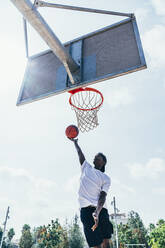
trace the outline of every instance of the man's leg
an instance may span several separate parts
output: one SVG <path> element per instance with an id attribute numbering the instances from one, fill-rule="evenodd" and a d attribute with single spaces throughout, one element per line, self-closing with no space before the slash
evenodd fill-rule
<path id="1" fill-rule="evenodd" d="M 109 215 L 107 209 L 103 208 L 100 213 L 100 227 L 102 234 L 103 239 L 102 246 L 100 247 L 104 248 L 108 248 L 112 247 L 110 245 L 110 239 L 113 233 L 113 226 L 109 219 Z"/>
<path id="2" fill-rule="evenodd" d="M 99 228 L 98 226 L 95 231 L 92 231 L 92 227 L 94 224 L 94 220 L 92 214 L 95 210 L 95 207 L 91 208 L 92 207 L 87 207 L 85 208 L 81 208 L 80 216 L 82 224 L 83 224 L 84 233 L 86 238 L 87 244 L 88 242 L 89 247 L 94 248 L 102 248 L 101 243 L 102 245 L 103 239 L 102 235 Z"/>
<path id="3" fill-rule="evenodd" d="M 102 246 L 100 245 L 98 246 L 92 247 L 95 248 L 102 248 Z"/>
<path id="4" fill-rule="evenodd" d="M 109 239 L 104 239 L 102 244 L 102 248 L 110 248 Z"/>

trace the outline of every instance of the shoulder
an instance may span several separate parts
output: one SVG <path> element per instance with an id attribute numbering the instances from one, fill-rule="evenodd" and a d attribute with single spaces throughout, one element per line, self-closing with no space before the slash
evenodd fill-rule
<path id="1" fill-rule="evenodd" d="M 92 166 L 85 160 L 81 166 L 82 170 L 84 170 L 86 168 L 92 168 Z"/>
<path id="2" fill-rule="evenodd" d="M 102 187 L 101 190 L 107 193 L 108 193 L 109 189 L 111 185 L 111 180 L 109 176 L 108 175 L 104 174 Z"/>
<path id="3" fill-rule="evenodd" d="M 103 175 L 104 179 L 104 181 L 108 183 L 111 183 L 111 179 L 107 174 L 103 173 L 104 177 Z"/>

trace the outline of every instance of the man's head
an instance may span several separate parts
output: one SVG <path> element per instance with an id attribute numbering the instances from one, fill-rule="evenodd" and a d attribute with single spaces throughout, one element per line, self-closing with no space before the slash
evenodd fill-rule
<path id="1" fill-rule="evenodd" d="M 95 157 L 93 162 L 95 166 L 95 169 L 97 169 L 103 172 L 105 172 L 105 167 L 107 160 L 105 155 L 101 153 L 98 153 Z"/>

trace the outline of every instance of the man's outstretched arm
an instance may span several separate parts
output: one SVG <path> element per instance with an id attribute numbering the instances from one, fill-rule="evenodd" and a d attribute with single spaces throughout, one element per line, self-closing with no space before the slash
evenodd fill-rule
<path id="1" fill-rule="evenodd" d="M 78 144 L 78 139 L 70 139 L 73 141 L 78 154 L 80 163 L 82 165 L 84 163 L 85 159 L 85 157 L 79 145 Z"/>

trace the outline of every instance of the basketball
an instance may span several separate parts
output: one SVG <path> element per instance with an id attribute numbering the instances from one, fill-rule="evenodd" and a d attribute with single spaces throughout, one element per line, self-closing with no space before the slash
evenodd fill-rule
<path id="1" fill-rule="evenodd" d="M 78 136 L 79 132 L 79 131 L 77 127 L 78 126 L 72 125 L 71 125 L 67 127 L 65 131 L 66 136 L 69 138 L 76 138 Z"/>

